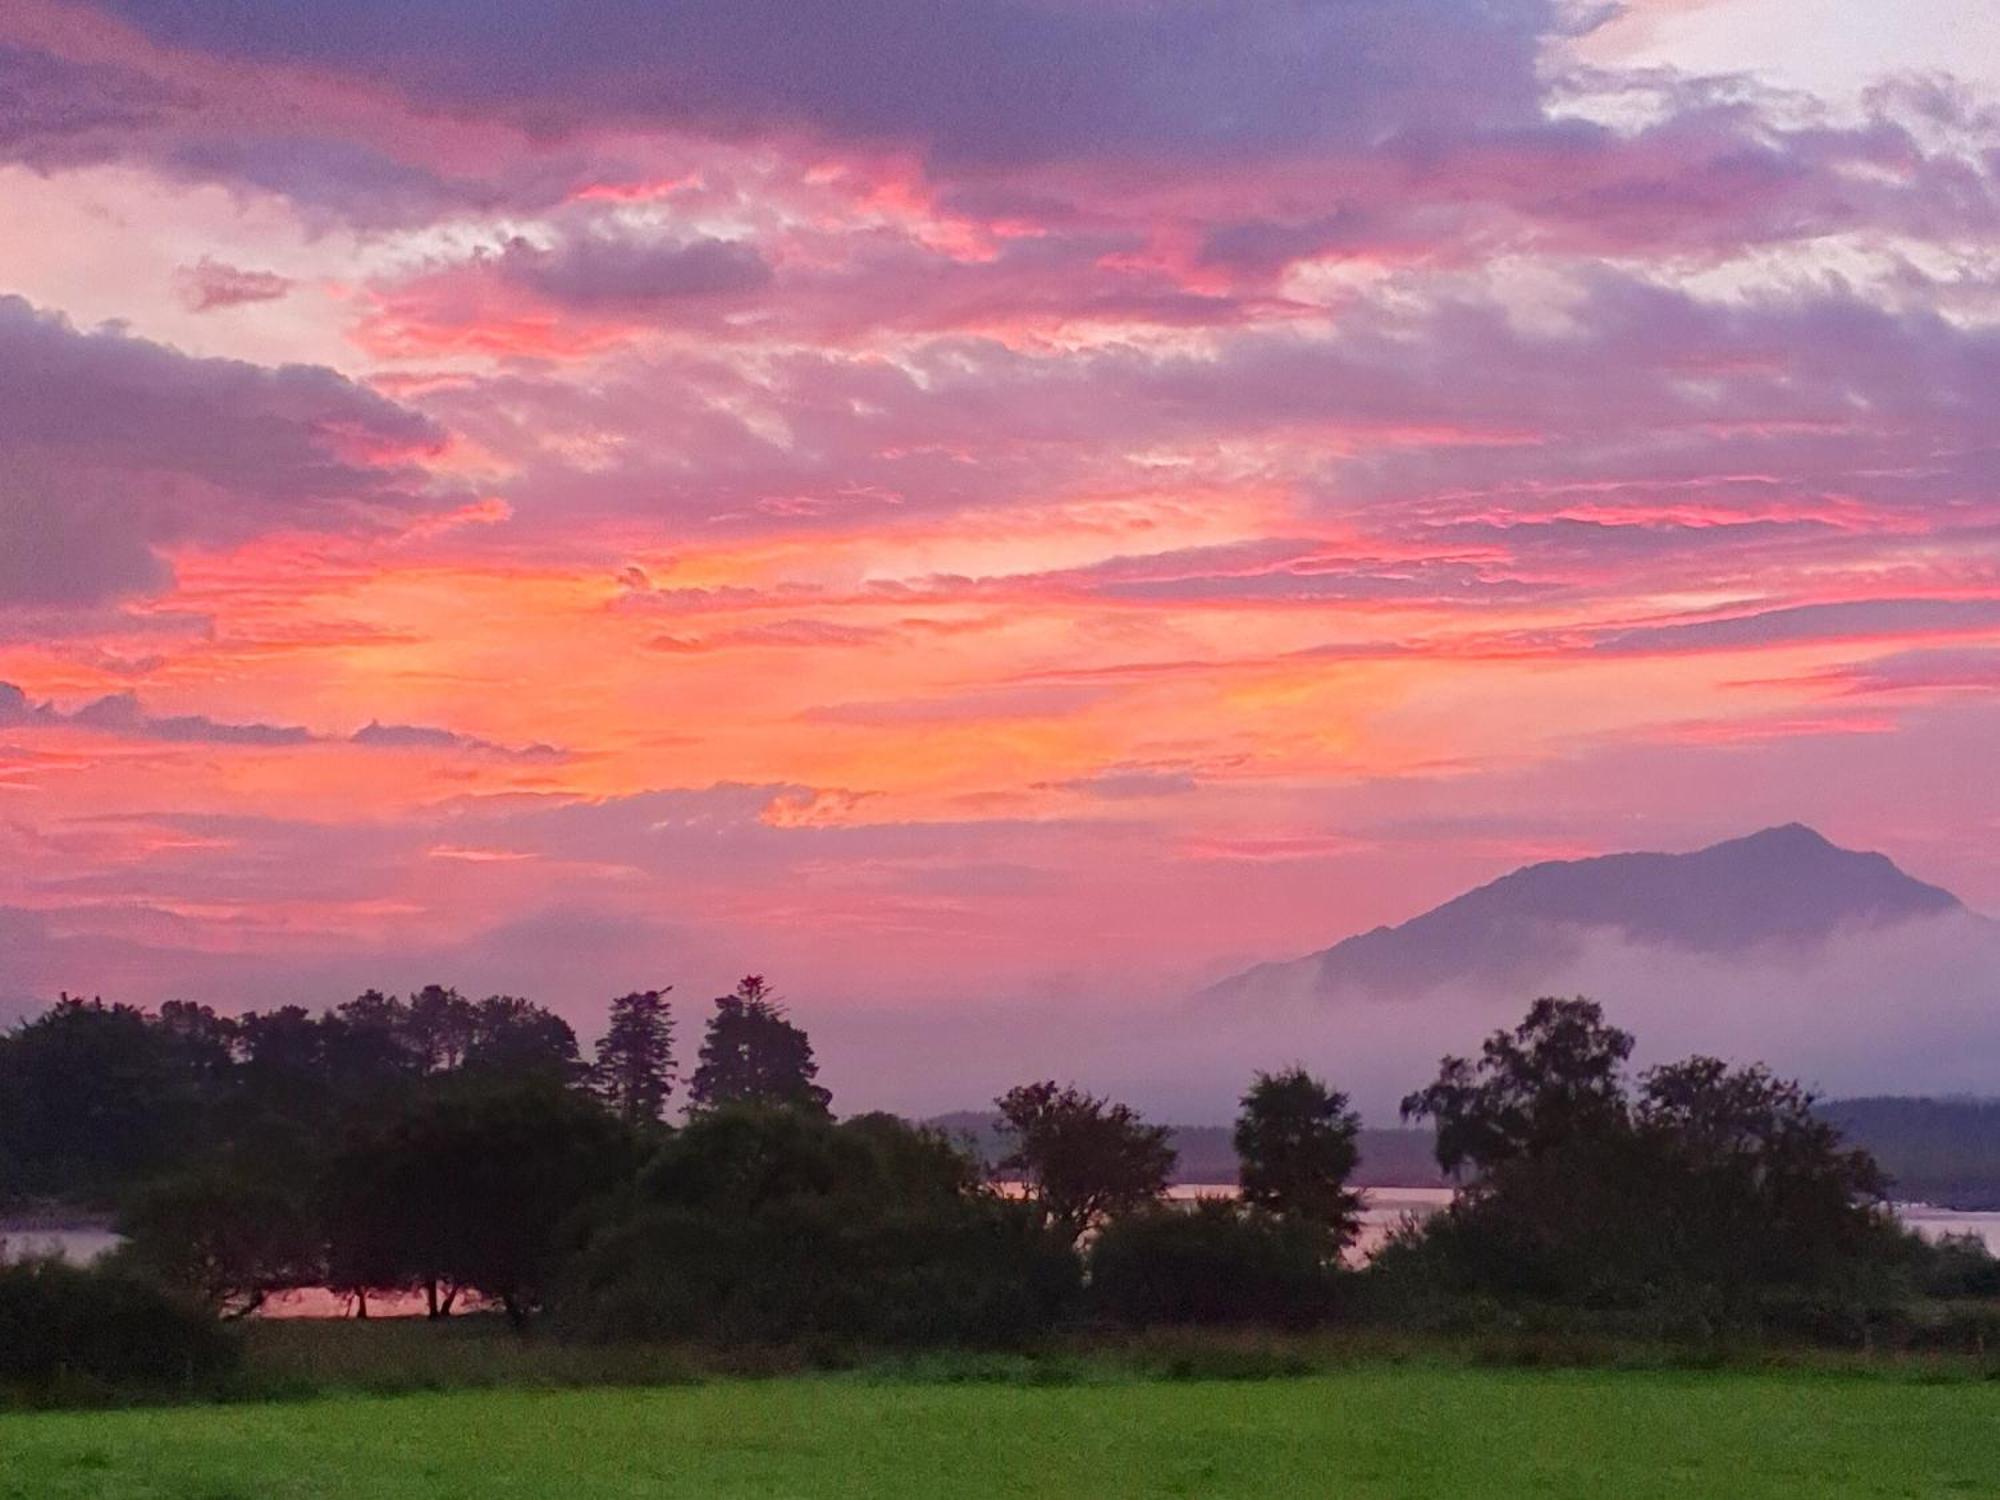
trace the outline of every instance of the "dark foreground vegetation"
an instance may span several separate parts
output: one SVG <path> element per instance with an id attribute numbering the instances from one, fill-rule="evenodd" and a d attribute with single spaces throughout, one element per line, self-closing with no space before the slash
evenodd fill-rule
<path id="1" fill-rule="evenodd" d="M 636 1378 L 993 1353 L 1047 1371 L 1054 1355 L 1200 1329 L 1194 1349 L 1230 1349 L 1229 1338 L 1293 1338 L 1318 1351 L 1404 1343 L 1559 1362 L 1670 1348 L 1683 1363 L 1783 1345 L 1954 1357 L 1979 1370 L 2000 1347 L 2000 1263 L 1973 1241 L 1926 1246 L 1889 1215 L 1883 1173 L 1787 1081 L 1701 1057 L 1631 1076 L 1632 1041 L 1587 1000 L 1543 1000 L 1471 1058 L 1449 1057 L 1403 1111 L 1434 1128 L 1438 1165 L 1461 1185 L 1450 1209 L 1401 1229 L 1364 1269 L 1352 1265 L 1360 1123 L 1341 1093 L 1298 1068 L 1253 1079 L 1233 1133 L 1241 1198 L 1175 1205 L 1163 1196 L 1175 1164 L 1169 1133 L 1123 1105 L 1046 1081 L 1001 1096 L 998 1158 L 989 1169 L 961 1139 L 883 1114 L 836 1119 L 806 1036 L 755 977 L 715 1002 L 680 1108 L 673 1016 L 664 991 L 621 996 L 588 1064 L 565 1022 L 524 1001 L 427 989 L 406 1000 L 373 993 L 317 1017 L 297 1008 L 234 1020 L 188 1005 L 156 1013 L 65 999 L 0 1047 L 0 1169 L 17 1195 L 85 1191 L 115 1205 L 126 1244 L 100 1269 L 31 1264 L 0 1272 L 0 1385 L 27 1402 L 266 1392 L 285 1385 L 267 1357 L 288 1335 L 234 1325 L 288 1289 L 329 1288 L 362 1320 L 392 1297 L 429 1315 L 395 1337 L 432 1339 L 448 1370 L 467 1360 Z M 455 1335 L 470 1307 L 520 1341 L 517 1355 Z"/>

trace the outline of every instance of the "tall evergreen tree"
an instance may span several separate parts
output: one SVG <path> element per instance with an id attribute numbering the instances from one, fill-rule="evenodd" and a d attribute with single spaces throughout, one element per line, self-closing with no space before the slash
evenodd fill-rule
<path id="1" fill-rule="evenodd" d="M 692 1108 L 709 1109 L 734 1102 L 795 1108 L 822 1115 L 830 1113 L 831 1092 L 816 1083 L 818 1068 L 807 1032 L 788 1020 L 762 976 L 746 976 L 733 994 L 717 998 L 699 1056 L 699 1065 L 689 1087 Z"/>
<path id="2" fill-rule="evenodd" d="M 662 1118 L 675 1080 L 672 1015 L 667 998 L 672 986 L 620 996 L 611 1002 L 609 1026 L 598 1043 L 592 1081 L 598 1093 L 624 1122 L 635 1127 L 655 1124 Z"/>

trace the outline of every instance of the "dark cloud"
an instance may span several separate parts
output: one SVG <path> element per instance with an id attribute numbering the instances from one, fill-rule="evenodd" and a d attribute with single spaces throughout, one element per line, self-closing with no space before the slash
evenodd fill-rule
<path id="1" fill-rule="evenodd" d="M 48 702 L 34 703 L 18 686 L 0 680 L 0 728 L 46 725 L 71 725 L 129 738 L 168 743 L 286 746 L 339 742 L 339 737 L 321 735 L 303 727 L 220 721 L 204 715 L 161 715 L 148 711 L 132 691 L 110 694 L 65 711 Z M 565 753 L 544 743 L 514 748 L 440 727 L 372 722 L 345 738 L 346 743 L 386 749 L 428 749 L 486 754 L 526 760 L 563 759 Z"/>
<path id="2" fill-rule="evenodd" d="M 1867 638 L 1981 632 L 2000 628 L 2000 599 L 1885 598 L 1799 605 L 1705 620 L 1645 626 L 1613 633 L 1594 642 L 1591 650 L 1609 655 L 1762 649 L 1777 646 Z"/>
<path id="3" fill-rule="evenodd" d="M 156 125 L 195 101 L 188 93 L 145 74 L 120 67 L 74 61 L 44 50 L 0 42 L 0 153 L 45 168 L 89 163 L 115 155 L 116 143 L 133 132 Z"/>
<path id="4" fill-rule="evenodd" d="M 348 737 L 352 743 L 387 748 L 443 749 L 469 751 L 527 760 L 557 760 L 565 758 L 565 752 L 546 744 L 538 743 L 521 747 L 508 747 L 492 741 L 433 726 L 384 723 L 372 721 Z"/>
<path id="5" fill-rule="evenodd" d="M 1989 694 L 2000 688 L 2000 646 L 1973 646 L 1960 648 L 1920 648 L 1894 652 L 1865 661 L 1848 664 L 1811 677 L 1808 681 L 1832 687 L 1851 695 L 1902 694 L 1922 695 L 1963 692 Z"/>
<path id="6" fill-rule="evenodd" d="M 104 0 L 103 6 L 166 44 L 249 61 L 299 64 L 389 82 L 420 104 L 503 117 L 551 135 L 589 124 L 638 124 L 735 136 L 794 128 L 838 139 L 917 146 L 942 162 L 974 164 L 1065 160 L 1084 153 L 1215 159 L 1374 143 L 1415 123 L 1444 132 L 1522 125 L 1540 118 L 1536 55 L 1559 14 L 1555 0 L 1445 0 L 1415 8 L 1399 0 L 1190 0 L 1175 4 L 1050 0 L 851 0 L 839 5 L 800 5 L 789 0 L 614 0 L 590 7 L 588 21 L 532 0 L 434 0 L 418 8 L 360 0 L 250 7 L 219 0 L 162 6 L 143 0 Z"/>
<path id="7" fill-rule="evenodd" d="M 51 706 L 34 704 L 17 685 L 0 680 L 0 728 L 52 721 L 55 717 Z"/>
<path id="8" fill-rule="evenodd" d="M 498 187 L 453 177 L 369 145 L 331 135 L 260 135 L 253 133 L 203 133 L 161 144 L 157 154 L 161 165 L 173 174 L 203 180 L 217 179 L 283 195 L 310 212 L 315 211 L 347 223 L 370 227 L 386 227 L 428 221 L 458 210 L 499 207 L 508 197 Z"/>
<path id="9" fill-rule="evenodd" d="M 16 685 L 0 681 L 0 728 L 39 725 L 73 725 L 120 736 L 172 743 L 205 743 L 266 746 L 306 744 L 315 738 L 308 730 L 298 727 L 223 722 L 201 715 L 161 716 L 147 712 L 132 692 L 107 695 L 65 712 L 49 702 L 35 703 Z"/>
<path id="10" fill-rule="evenodd" d="M 1966 133 L 1996 128 L 1931 85 L 1876 89 L 1861 120 L 1835 125 L 1728 80 L 1654 73 L 1566 73 L 1550 64 L 1552 43 L 1598 24 L 1617 8 L 1559 0 L 875 0 L 801 6 L 796 0 L 605 0 L 581 12 L 528 0 L 431 0 L 415 8 L 352 0 L 246 7 L 229 0 L 94 0 L 159 43 L 152 77 L 25 51 L 12 113 L 0 112 L 0 148 L 31 159 L 136 157 L 173 174 L 279 192 L 312 216 L 371 226 L 419 223 L 469 211 L 540 212 L 585 186 L 642 172 L 620 158 L 633 140 L 739 142 L 818 170 L 828 156 L 917 158 L 941 208 L 987 224 L 1035 223 L 1039 245 L 1008 245 L 978 265 L 931 253 L 904 300 L 867 297 L 899 275 L 893 257 L 813 268 L 788 309 L 825 327 L 877 317 L 919 326 L 976 321 L 1022 296 L 1011 261 L 1062 255 L 1114 231 L 1148 238 L 1171 220 L 1188 268 L 1236 286 L 1175 286 L 1160 265 L 1082 268 L 1013 311 L 1191 325 L 1239 319 L 1294 261 L 1323 257 L 1462 266 L 1527 246 L 1585 254 L 1708 257 L 1863 228 L 1934 237 L 2000 228 L 1993 156 L 1929 145 L 1940 121 Z M 560 306 L 641 307 L 756 288 L 770 268 L 746 247 L 690 246 L 679 259 L 609 239 L 522 266 Z M 317 125 L 269 102 L 308 81 L 343 98 Z M 1579 96 L 1620 101 L 1645 127 L 1615 130 L 1567 108 Z M 426 139 L 438 122 L 485 133 L 485 158 Z"/>
<path id="11" fill-rule="evenodd" d="M 64 717 L 66 722 L 103 732 L 172 743 L 205 743 L 267 746 L 306 744 L 315 738 L 306 728 L 255 723 L 240 724 L 218 721 L 202 715 L 160 716 L 145 712 L 135 694 L 127 692 L 105 696 L 82 706 Z"/>
<path id="12" fill-rule="evenodd" d="M 416 464 L 445 441 L 435 423 L 325 368 L 298 364 L 269 368 L 232 360 L 196 359 L 113 328 L 85 332 L 17 297 L 0 297 L 0 503 L 0 605 L 83 607 L 158 590 L 171 581 L 165 550 L 177 542 L 229 542 L 278 528 L 378 529 L 386 515 L 423 512 L 461 497 L 432 487 Z"/>
<path id="13" fill-rule="evenodd" d="M 499 258 L 499 274 L 551 302 L 584 310 L 643 311 L 685 300 L 724 297 L 759 290 L 773 279 L 770 266 L 752 245 L 712 238 L 650 242 L 630 236 L 597 233 L 574 236 L 545 251 L 515 240 Z"/>

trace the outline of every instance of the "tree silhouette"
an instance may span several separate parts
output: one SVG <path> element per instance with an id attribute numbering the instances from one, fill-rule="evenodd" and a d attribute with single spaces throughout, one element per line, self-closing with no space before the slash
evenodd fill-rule
<path id="1" fill-rule="evenodd" d="M 539 1303 L 559 1260 L 559 1234 L 581 1209 L 631 1175 L 634 1159 L 630 1132 L 593 1100 L 540 1079 L 452 1078 L 412 1094 L 390 1115 L 353 1126 L 329 1163 L 325 1213 L 336 1284 L 422 1287 L 431 1317 L 446 1316 L 459 1292 L 474 1291 L 499 1303 L 518 1326 Z"/>
<path id="2" fill-rule="evenodd" d="M 406 1082 L 420 1071 L 418 1047 L 411 1033 L 409 1008 L 397 997 L 371 989 L 322 1016 L 319 1023 L 323 1038 L 324 1064 L 332 1090 L 342 1098 L 375 1097 Z"/>
<path id="3" fill-rule="evenodd" d="M 675 1078 L 673 1048 L 673 1022 L 667 997 L 671 987 L 622 995 L 611 1002 L 608 1030 L 596 1045 L 592 1082 L 597 1092 L 627 1125 L 636 1128 L 658 1123 L 663 1117 Z"/>
<path id="4" fill-rule="evenodd" d="M 732 995 L 717 998 L 699 1055 L 699 1065 L 690 1085 L 690 1105 L 699 1111 L 739 1103 L 795 1108 L 823 1116 L 829 1112 L 831 1093 L 816 1082 L 818 1068 L 807 1032 L 788 1020 L 761 976 L 747 976 Z"/>
<path id="5" fill-rule="evenodd" d="M 564 1083 L 575 1081 L 582 1069 L 575 1033 L 565 1020 L 545 1008 L 516 996 L 492 995 L 472 1006 L 464 1068 L 482 1073 L 541 1077 Z"/>
<path id="6" fill-rule="evenodd" d="M 1623 1071 L 1634 1041 L 1589 1001 L 1542 999 L 1518 1028 L 1489 1037 L 1478 1063 L 1446 1057 L 1436 1084 L 1405 1101 L 1406 1114 L 1437 1120 L 1439 1164 L 1468 1174 L 1454 1202 L 1403 1249 L 1433 1282 L 1503 1296 L 1603 1307 L 1668 1306 L 1709 1326 L 1759 1322 L 1773 1293 L 1824 1292 L 1855 1307 L 1889 1293 L 1910 1248 L 1880 1202 L 1885 1179 L 1869 1154 L 1843 1145 L 1836 1127 L 1816 1115 L 1811 1094 L 1759 1065 L 1737 1069 L 1713 1058 L 1694 1057 L 1649 1071 L 1630 1092 Z"/>
<path id="7" fill-rule="evenodd" d="M 140 1272 L 199 1301 L 226 1318 L 240 1318 L 258 1310 L 272 1294 L 320 1282 L 326 1274 L 309 1206 L 299 1192 L 258 1172 L 217 1162 L 185 1169 L 147 1183 L 128 1199 L 116 1223 L 124 1242 L 116 1252 L 118 1267 Z"/>
<path id="8" fill-rule="evenodd" d="M 421 1073 L 450 1072 L 462 1066 L 472 1043 L 474 1024 L 473 1006 L 454 989 L 432 984 L 415 993 L 408 1002 L 406 1028 Z"/>
<path id="9" fill-rule="evenodd" d="M 0 1036 L 0 1196 L 72 1193 L 85 1198 L 104 1198 L 170 1160 L 192 1118 L 193 1094 L 181 1061 L 182 1048 L 134 1007 L 64 996 L 46 1012 Z"/>
<path id="10" fill-rule="evenodd" d="M 1002 1116 L 1001 1133 L 1013 1146 L 997 1165 L 999 1172 L 1017 1174 L 1047 1219 L 1075 1241 L 1104 1218 L 1142 1206 L 1162 1196 L 1176 1159 L 1168 1127 L 1148 1125 L 1131 1108 L 1047 1081 L 1015 1088 L 995 1101 Z"/>
<path id="11" fill-rule="evenodd" d="M 1401 1101 L 1402 1117 L 1435 1121 L 1437 1161 L 1447 1174 L 1466 1167 L 1483 1172 L 1516 1157 L 1534 1156 L 1577 1135 L 1622 1125 L 1627 1110 L 1622 1071 L 1635 1043 L 1631 1034 L 1606 1023 L 1601 1005 L 1583 998 L 1565 999 L 1536 999 L 1524 1021 L 1512 1031 L 1495 1031 L 1483 1045 L 1478 1063 L 1451 1055 L 1442 1060 L 1437 1081 Z"/>
<path id="12" fill-rule="evenodd" d="M 1276 1074 L 1259 1073 L 1243 1099 L 1233 1138 L 1240 1159 L 1242 1196 L 1248 1203 L 1324 1229 L 1341 1248 L 1352 1238 L 1360 1220 L 1361 1196 L 1346 1185 L 1358 1161 L 1359 1116 L 1349 1108 L 1349 1099 L 1299 1067 Z"/>
<path id="13" fill-rule="evenodd" d="M 159 1007 L 156 1024 L 161 1034 L 168 1040 L 179 1065 L 196 1088 L 211 1092 L 223 1087 L 235 1064 L 237 1023 L 207 1005 L 181 1000 L 168 1000 Z"/>

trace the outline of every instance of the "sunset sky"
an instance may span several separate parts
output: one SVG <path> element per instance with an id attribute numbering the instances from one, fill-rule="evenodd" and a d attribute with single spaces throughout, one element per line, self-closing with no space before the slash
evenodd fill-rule
<path id="1" fill-rule="evenodd" d="M 71 991 L 259 1005 L 440 981 L 530 994 L 588 1022 L 604 995 L 672 981 L 694 996 L 760 969 L 799 1007 L 1103 1006 L 1181 995 L 1231 969 L 1398 919 L 1527 860 L 1639 847 L 1679 849 L 1796 818 L 2000 912 L 2000 7 L 1987 0 L 735 0 L 296 0 L 7 0 L 0 32 L 0 1003 Z"/>

